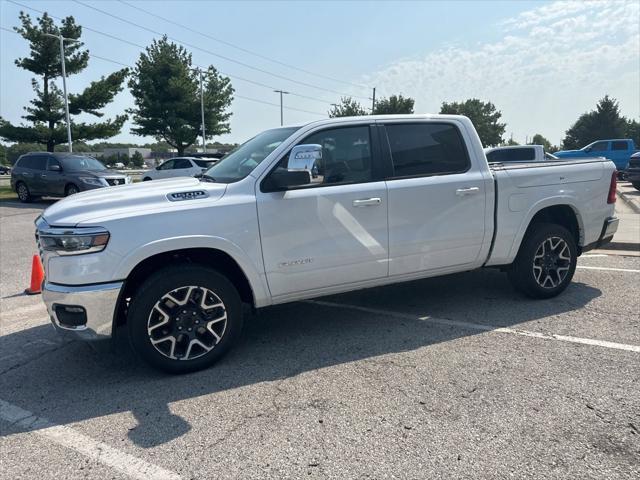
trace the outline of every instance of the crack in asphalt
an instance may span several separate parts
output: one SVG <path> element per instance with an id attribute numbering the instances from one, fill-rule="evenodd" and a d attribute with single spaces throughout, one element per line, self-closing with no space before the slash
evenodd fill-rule
<path id="1" fill-rule="evenodd" d="M 48 350 L 42 352 L 37 355 L 32 357 L 21 363 L 16 364 L 4 370 L 0 371 L 0 376 L 2 376 L 17 369 L 27 365 L 44 357 L 51 353 L 55 352 L 61 349 L 73 341 L 63 341 L 62 343 L 55 347 Z"/>

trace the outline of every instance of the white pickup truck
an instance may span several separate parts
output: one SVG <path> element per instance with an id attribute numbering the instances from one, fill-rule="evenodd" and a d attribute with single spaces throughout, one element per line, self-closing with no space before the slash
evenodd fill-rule
<path id="1" fill-rule="evenodd" d="M 520 162 L 535 162 L 560 160 L 551 153 L 545 151 L 543 145 L 514 145 L 512 146 L 505 146 L 485 148 L 484 150 L 487 160 L 490 164 L 495 163 Z"/>
<path id="2" fill-rule="evenodd" d="M 55 328 L 89 340 L 109 339 L 117 326 L 124 323 L 132 344 L 141 357 L 156 367 L 173 372 L 186 372 L 209 366 L 229 349 L 242 330 L 242 303 L 258 308 L 324 295 L 486 267 L 505 269 L 518 291 L 535 298 L 553 297 L 565 289 L 573 276 L 579 254 L 611 239 L 618 226 L 614 213 L 616 177 L 614 163 L 602 159 L 489 166 L 475 128 L 466 117 L 442 115 L 401 115 L 340 118 L 266 131 L 247 141 L 199 178 L 181 178 L 107 188 L 73 195 L 49 207 L 36 222 L 36 235 L 46 274 L 43 297 Z"/>

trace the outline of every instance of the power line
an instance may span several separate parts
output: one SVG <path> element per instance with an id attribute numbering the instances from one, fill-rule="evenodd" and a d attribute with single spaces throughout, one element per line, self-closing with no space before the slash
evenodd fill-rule
<path id="1" fill-rule="evenodd" d="M 144 50 L 146 47 L 144 46 L 102 31 L 83 25 L 82 28 L 86 30 L 106 37 Z M 249 83 L 272 90 L 276 89 L 277 87 L 253 80 L 237 75 L 228 73 L 218 70 L 219 73 L 230 78 Z M 291 95 L 328 105 L 332 104 L 329 100 L 325 100 L 294 92 L 291 92 Z M 6 0 L 9 2 L 19 6 L 41 14 L 45 13 L 45 12 L 12 0 Z M 51 14 L 47 14 L 51 17 L 58 20 L 62 20 L 62 18 Z"/>
<path id="2" fill-rule="evenodd" d="M 347 81 L 304 69 L 250 50 L 224 40 L 212 36 L 208 34 L 166 18 L 126 1 L 122 0 L 117 1 L 139 11 L 168 23 L 190 31 L 207 38 L 231 47 L 254 56 L 306 74 L 326 79 L 332 81 L 361 88 L 371 89 L 368 86 Z"/>
<path id="3" fill-rule="evenodd" d="M 86 30 L 138 48 L 143 50 L 147 47 L 130 41 L 83 25 L 82 28 Z M 273 91 L 276 87 L 243 77 L 218 70 L 219 73 L 223 75 L 231 78 L 249 83 L 269 89 Z M 307 95 L 291 92 L 291 95 L 302 98 L 325 104 L 331 104 L 330 101 L 313 97 Z M 33 8 L 13 0 L 6 0 L 9 2 L 14 4 L 41 14 L 45 13 L 44 11 Z M 62 20 L 62 18 L 51 14 L 47 14 L 51 17 L 58 20 Z"/>
<path id="4" fill-rule="evenodd" d="M 211 51 L 167 35 L 170 40 L 193 49 L 199 50 L 205 53 L 245 67 L 268 75 L 311 88 L 349 97 L 364 99 L 369 99 L 368 97 L 346 94 L 346 93 L 293 79 L 286 76 L 271 72 L 217 53 Z M 156 35 L 164 36 L 164 33 L 154 30 L 106 11 L 85 3 L 79 0 L 72 0 L 76 3 L 83 6 L 135 27 L 142 29 Z"/>
<path id="5" fill-rule="evenodd" d="M 234 92 L 234 98 L 237 98 L 245 100 L 277 107 L 280 107 L 280 105 L 276 103 L 269 102 L 254 98 L 236 94 Z M 89 57 L 98 59 L 132 69 L 135 68 L 128 64 L 119 61 L 89 53 Z M 325 116 L 328 114 L 292 107 L 284 107 L 285 109 L 305 113 L 321 116 Z M 11 33 L 20 35 L 19 32 L 9 29 L 5 27 L 0 27 L 0 31 L 1 30 Z"/>

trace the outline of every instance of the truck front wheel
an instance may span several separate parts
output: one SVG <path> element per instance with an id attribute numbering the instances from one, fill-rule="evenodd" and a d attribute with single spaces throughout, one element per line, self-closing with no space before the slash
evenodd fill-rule
<path id="1" fill-rule="evenodd" d="M 213 364 L 226 353 L 240 335 L 243 321 L 240 297 L 236 289 L 228 279 L 213 269 L 193 265 L 165 267 L 147 279 L 131 301 L 127 320 L 129 337 L 133 348 L 145 361 L 157 368 L 172 373 L 184 373 L 203 369 Z"/>
<path id="2" fill-rule="evenodd" d="M 573 278 L 577 261 L 577 249 L 574 237 L 566 228 L 556 224 L 538 223 L 533 225 L 523 240 L 518 255 L 508 271 L 509 279 L 517 290 L 532 298 L 549 298 L 557 295 L 564 291 Z"/>

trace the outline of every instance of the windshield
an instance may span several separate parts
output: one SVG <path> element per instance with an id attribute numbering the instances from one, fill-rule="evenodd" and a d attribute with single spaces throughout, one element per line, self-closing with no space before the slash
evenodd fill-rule
<path id="1" fill-rule="evenodd" d="M 69 157 L 60 158 L 61 163 L 66 171 L 101 170 L 106 170 L 106 167 L 99 161 L 94 158 L 81 156 L 67 156 Z"/>
<path id="2" fill-rule="evenodd" d="M 230 183 L 238 181 L 244 178 L 248 175 L 274 150 L 285 140 L 295 132 L 299 127 L 281 128 L 266 131 L 259 134 L 238 147 L 205 172 L 205 175 L 214 178 L 216 182 L 225 183 Z"/>

